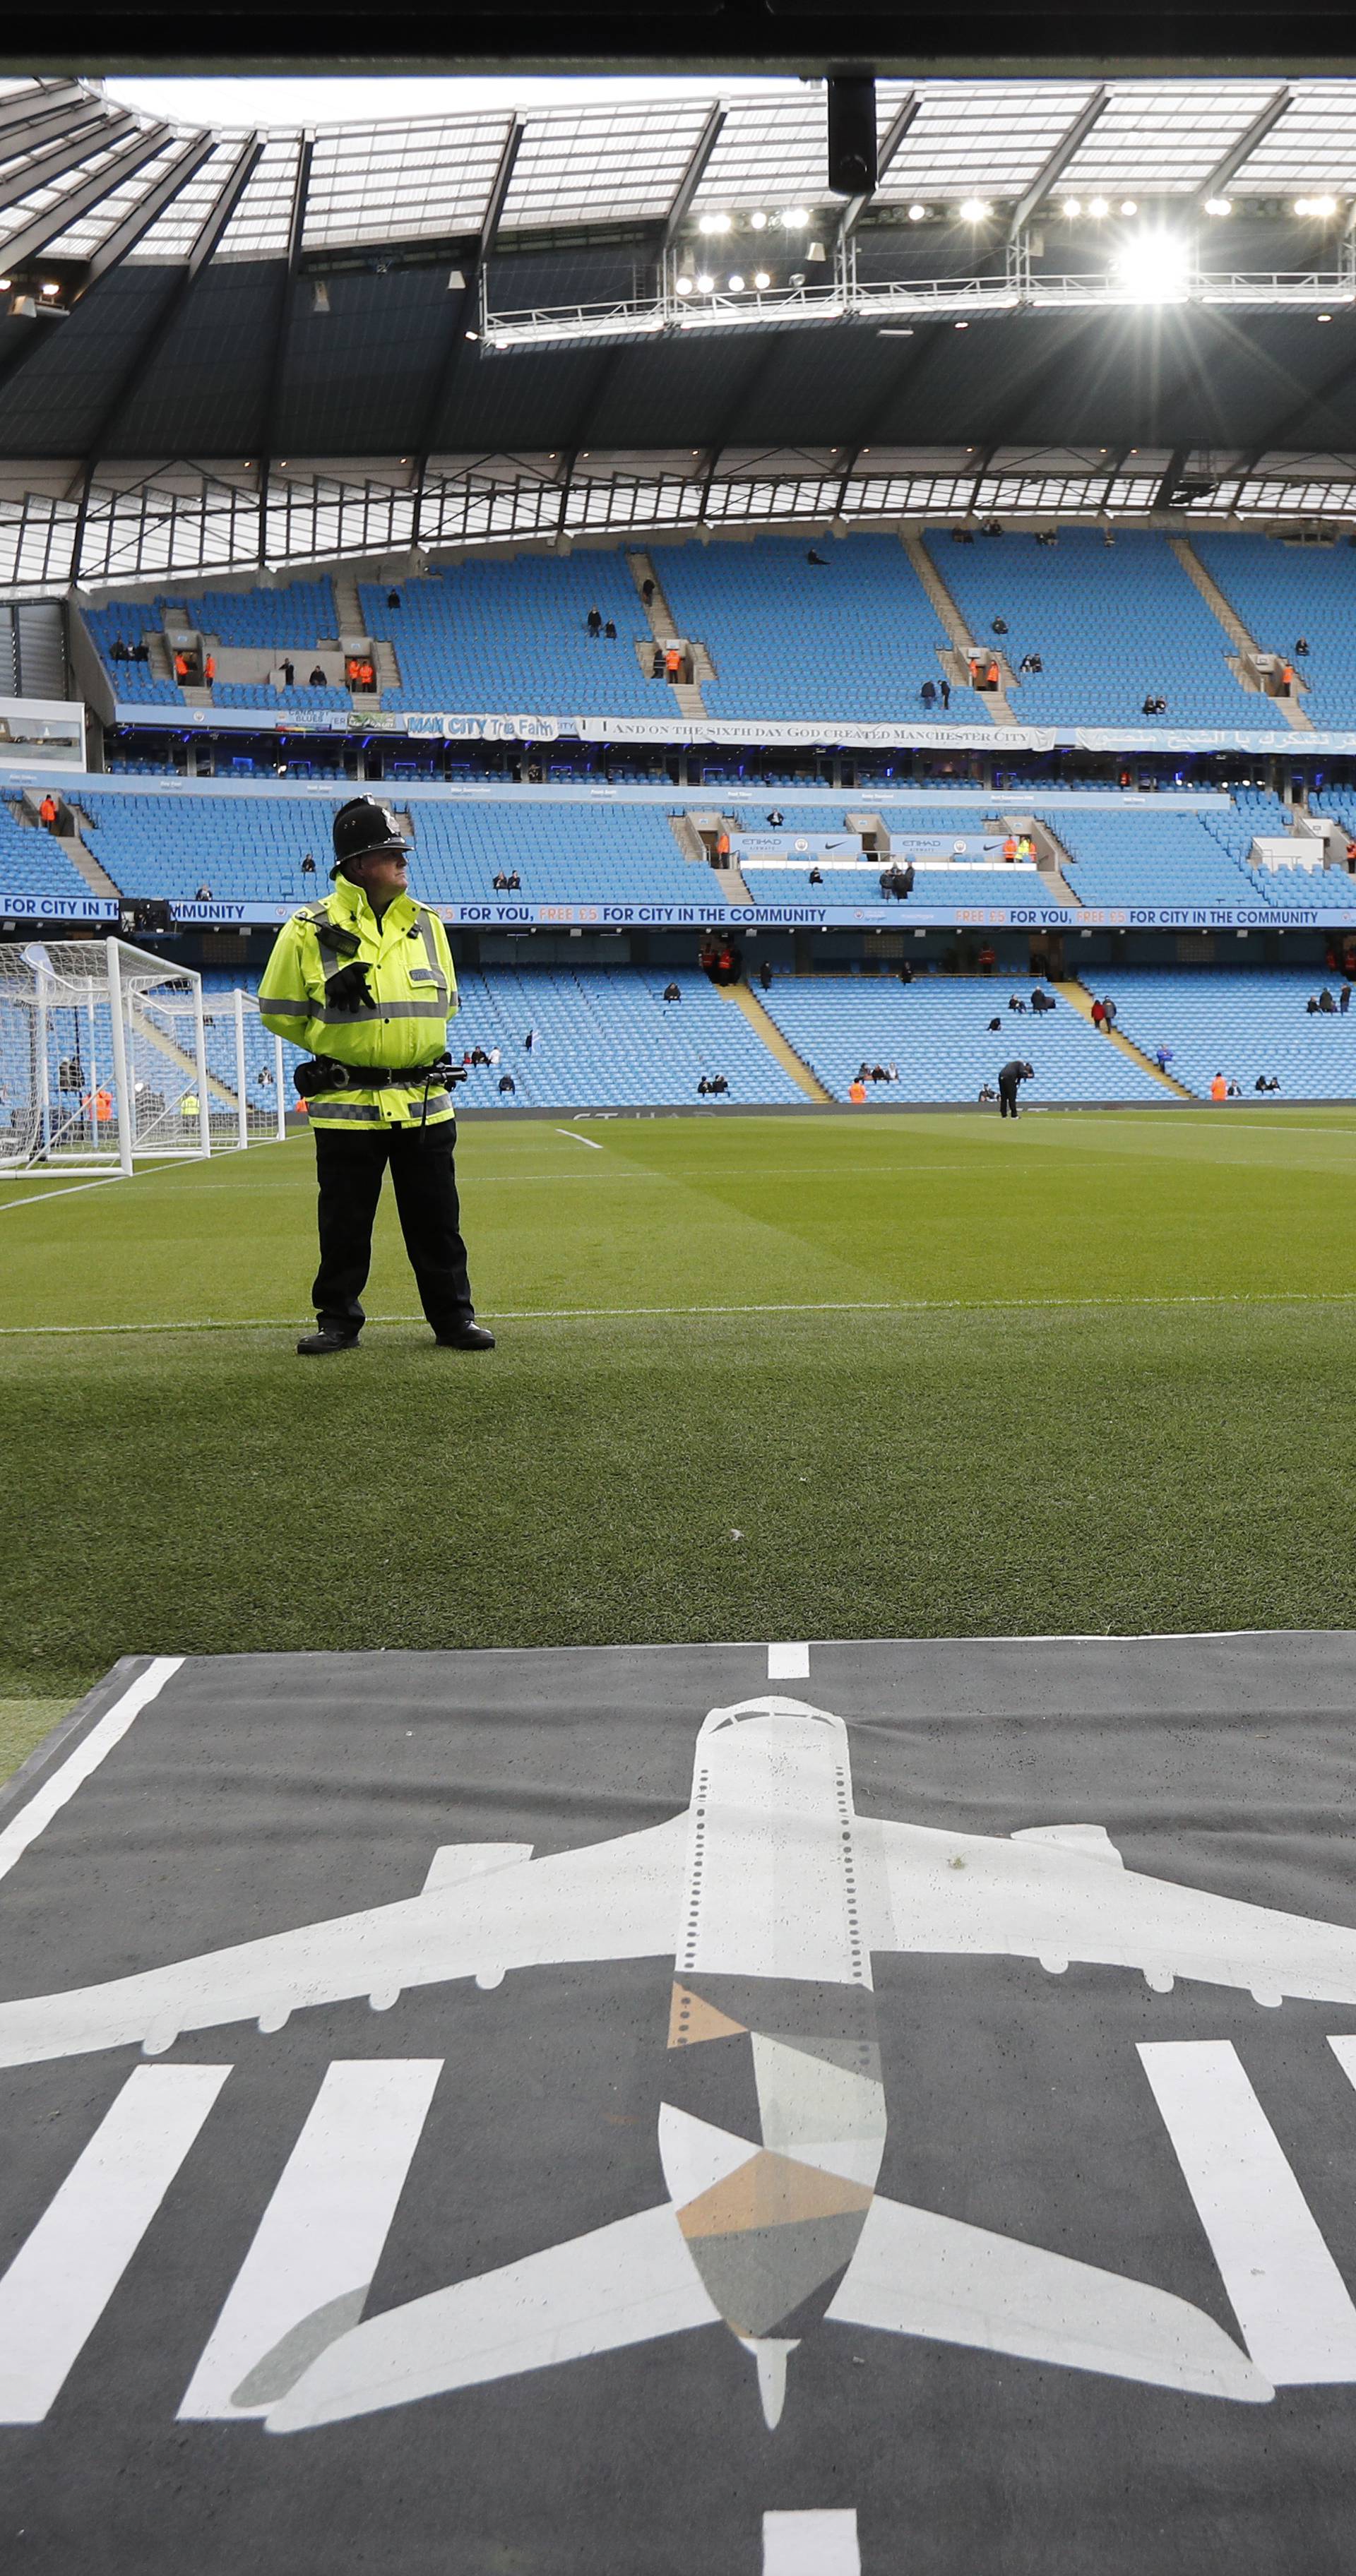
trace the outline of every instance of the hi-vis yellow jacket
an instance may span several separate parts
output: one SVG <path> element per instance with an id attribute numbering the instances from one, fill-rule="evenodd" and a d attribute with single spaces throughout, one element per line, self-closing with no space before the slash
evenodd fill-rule
<path id="1" fill-rule="evenodd" d="M 279 934 L 259 987 L 260 1012 L 265 1026 L 307 1050 L 357 1068 L 411 1069 L 410 1086 L 315 1093 L 309 1103 L 311 1125 L 358 1130 L 453 1120 L 452 1095 L 437 1087 L 426 1094 L 417 1069 L 435 1062 L 445 1052 L 448 1020 L 458 1009 L 455 974 L 442 920 L 408 895 L 398 895 L 377 920 L 362 889 L 341 876 L 327 898 L 293 915 Z M 328 982 L 354 962 L 366 966 L 375 1009 L 348 1008 L 326 1000 Z"/>

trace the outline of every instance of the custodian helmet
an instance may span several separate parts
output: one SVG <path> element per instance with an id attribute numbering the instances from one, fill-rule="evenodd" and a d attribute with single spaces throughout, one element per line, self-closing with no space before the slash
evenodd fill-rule
<path id="1" fill-rule="evenodd" d="M 346 862 L 387 851 L 406 851 L 408 846 L 388 809 L 371 797 L 359 797 L 348 802 L 340 808 L 333 821 L 334 864 L 330 874 L 335 877 Z"/>

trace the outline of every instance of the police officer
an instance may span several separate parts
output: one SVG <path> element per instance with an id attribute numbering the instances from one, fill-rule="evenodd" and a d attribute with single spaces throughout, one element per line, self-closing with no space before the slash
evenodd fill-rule
<path id="1" fill-rule="evenodd" d="M 474 1321 L 454 1169 L 455 1115 L 449 1086 L 464 1076 L 446 1055 L 447 1020 L 457 1009 L 455 976 L 443 922 L 407 892 L 407 849 L 387 808 L 361 796 L 342 806 L 333 823 L 333 893 L 292 916 L 278 938 L 258 990 L 263 1025 L 311 1051 L 312 1062 L 296 1067 L 297 1089 L 307 1098 L 318 1156 L 320 1264 L 313 1290 L 318 1329 L 297 1342 L 299 1355 L 320 1356 L 355 1348 L 365 1318 L 360 1295 L 369 1273 L 372 1229 L 386 1167 L 391 1169 L 401 1227 L 425 1313 L 440 1347 L 488 1351 L 495 1336 Z"/>

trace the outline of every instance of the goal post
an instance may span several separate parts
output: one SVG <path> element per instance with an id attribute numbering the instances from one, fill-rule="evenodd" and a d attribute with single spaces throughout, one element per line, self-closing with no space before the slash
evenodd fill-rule
<path id="1" fill-rule="evenodd" d="M 56 1168 L 79 1173 L 130 1174 L 140 1159 L 195 1159 L 211 1151 L 212 1129 L 200 974 L 111 937 L 0 945 L 0 1169 Z"/>

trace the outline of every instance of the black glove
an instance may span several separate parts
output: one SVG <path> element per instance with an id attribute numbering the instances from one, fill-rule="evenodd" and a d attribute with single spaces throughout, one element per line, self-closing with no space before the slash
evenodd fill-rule
<path id="1" fill-rule="evenodd" d="M 326 979 L 325 993 L 326 1003 L 345 1011 L 375 1009 L 376 1005 L 368 981 L 368 968 L 361 962 L 355 961 Z"/>

